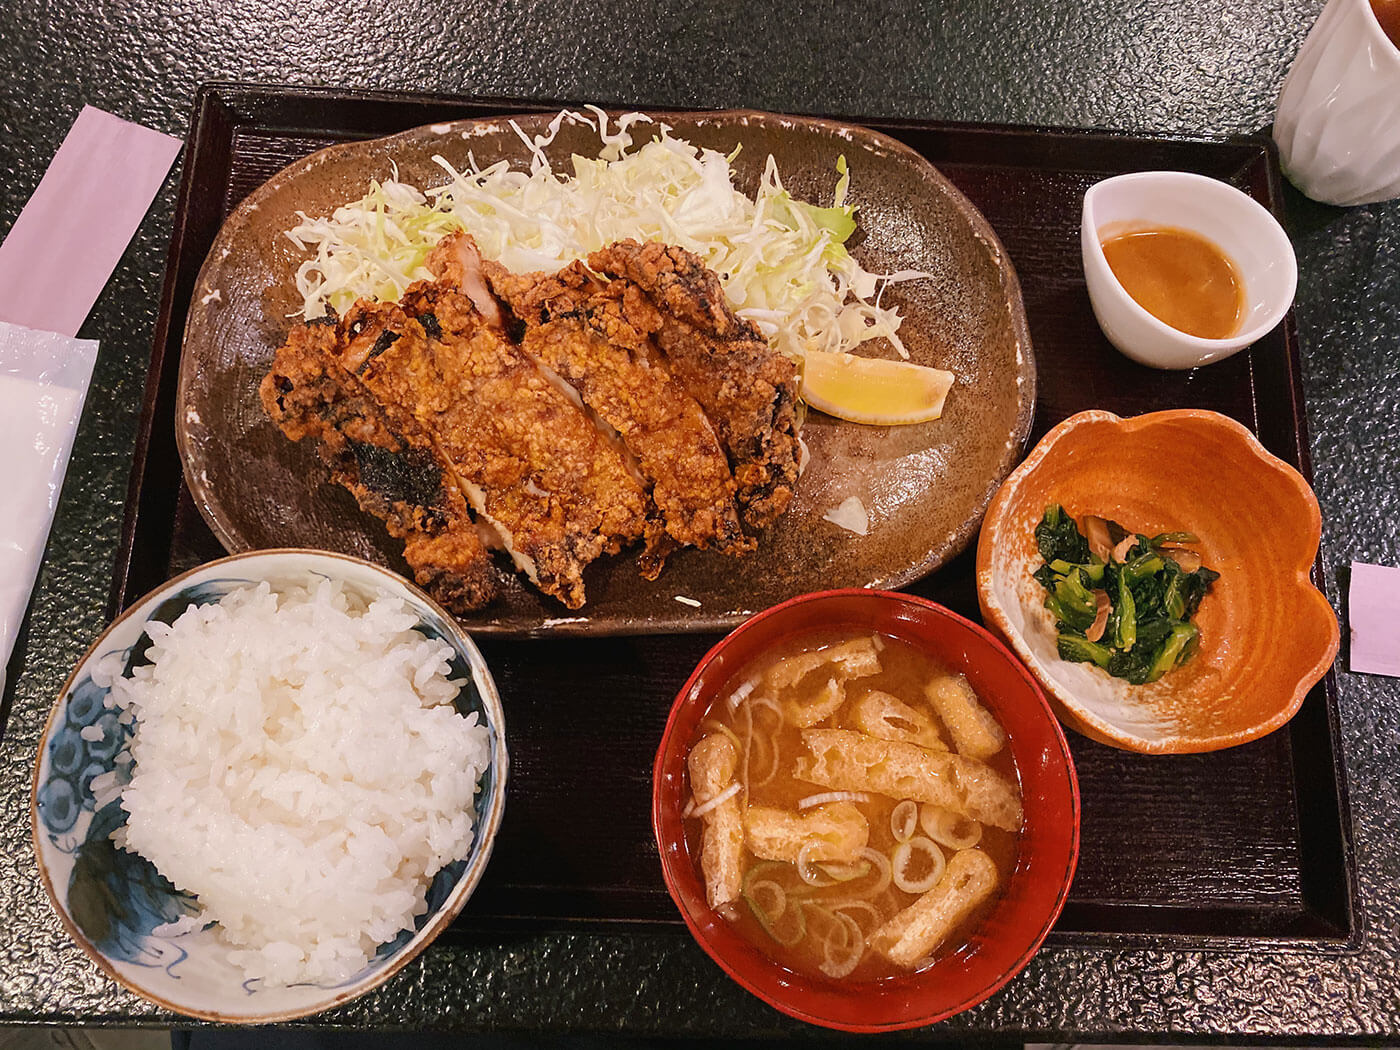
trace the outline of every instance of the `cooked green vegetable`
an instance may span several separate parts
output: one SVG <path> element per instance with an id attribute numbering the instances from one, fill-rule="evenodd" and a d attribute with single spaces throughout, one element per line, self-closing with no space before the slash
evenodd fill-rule
<path id="1" fill-rule="evenodd" d="M 1091 564 L 1075 566 L 1065 560 L 1057 558 L 1049 563 L 1049 567 L 1055 574 L 1063 576 L 1068 574 L 1075 568 L 1085 576 L 1094 584 L 1100 584 L 1103 580 L 1105 566 L 1098 559 L 1091 555 Z"/>
<path id="2" fill-rule="evenodd" d="M 1090 559 L 1089 545 L 1071 517 L 1058 505 L 1053 505 L 1046 510 L 1042 521 L 1035 531 L 1036 538 L 1042 558 L 1048 563 L 1057 559 L 1072 564 L 1087 564 Z"/>
<path id="3" fill-rule="evenodd" d="M 1088 523 L 1099 530 L 1100 545 L 1106 534 L 1115 551 L 1107 562 L 1090 552 L 1090 544 L 1071 516 L 1060 505 L 1050 505 L 1034 533 L 1045 564 L 1033 574 L 1047 591 L 1045 606 L 1055 616 L 1059 630 L 1056 649 L 1063 660 L 1092 663 L 1133 684 L 1149 683 L 1189 660 L 1199 647 L 1199 629 L 1190 621 L 1219 574 L 1202 566 L 1188 572 L 1181 563 L 1200 566 L 1200 558 L 1179 545 L 1200 542 L 1195 534 L 1178 530 L 1150 536 L 1131 533 L 1115 522 L 1101 518 Z"/>
<path id="4" fill-rule="evenodd" d="M 1057 579 L 1051 599 L 1046 600 L 1048 607 L 1052 602 L 1058 618 L 1080 631 L 1086 630 L 1094 621 L 1097 608 L 1096 600 L 1088 584 L 1088 578 L 1077 568 L 1072 568 L 1068 574 Z"/>
<path id="5" fill-rule="evenodd" d="M 1156 534 L 1148 540 L 1149 545 L 1155 548 L 1168 544 L 1187 544 L 1199 542 L 1199 538 L 1195 533 L 1181 531 Z"/>
<path id="6" fill-rule="evenodd" d="M 1065 660 L 1077 662 L 1091 662 L 1106 669 L 1113 655 L 1113 650 L 1105 646 L 1089 641 L 1082 636 L 1066 632 L 1058 635 L 1057 646 L 1060 657 Z"/>
<path id="7" fill-rule="evenodd" d="M 1124 566 L 1123 573 L 1132 583 L 1148 577 L 1162 570 L 1164 561 L 1156 552 L 1150 550 L 1132 558 Z"/>
<path id="8" fill-rule="evenodd" d="M 1187 654 L 1188 647 L 1199 638 L 1199 630 L 1194 624 L 1186 623 L 1172 624 L 1169 635 L 1161 647 L 1149 671 L 1145 681 L 1149 682 L 1154 681 L 1179 664 Z"/>
<path id="9" fill-rule="evenodd" d="M 1127 565 L 1115 573 L 1117 584 L 1115 601 L 1114 592 L 1110 592 L 1110 598 L 1113 602 L 1110 620 L 1115 647 L 1123 651 L 1132 651 L 1137 639 L 1137 620 L 1136 607 L 1131 588 L 1131 577 Z"/>

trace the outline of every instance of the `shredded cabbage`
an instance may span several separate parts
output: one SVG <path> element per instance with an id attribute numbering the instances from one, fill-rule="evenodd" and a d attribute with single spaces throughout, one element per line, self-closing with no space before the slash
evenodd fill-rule
<path id="1" fill-rule="evenodd" d="M 533 156 L 528 172 L 511 168 L 506 160 L 481 168 L 470 154 L 466 171 L 435 155 L 449 182 L 423 191 L 396 179 L 372 183 L 364 198 L 337 208 L 329 219 L 298 214 L 302 221 L 286 234 L 300 250 L 316 252 L 299 266 L 295 280 L 307 320 L 349 306 L 358 298 L 397 299 L 412 281 L 431 277 L 423 262 L 439 238 L 460 228 L 472 234 L 483 254 L 516 272 L 557 269 L 615 241 L 628 238 L 674 243 L 698 255 L 717 275 L 734 312 L 755 324 L 776 349 L 794 356 L 807 351 L 847 351 L 867 340 L 884 337 L 907 359 L 898 334 L 898 310 L 880 305 L 880 295 L 890 283 L 931 276 L 914 270 L 883 275 L 866 272 L 843 246 L 856 229 L 855 208 L 845 203 L 851 177 L 844 156 L 839 159 L 832 205 L 824 208 L 794 199 L 783 187 L 774 158 L 767 159 L 756 200 L 735 190 L 731 156 L 690 145 L 659 123 L 652 138 L 633 150 L 632 127 L 653 119 L 635 112 L 611 125 L 605 112 L 590 106 L 591 115 L 561 111 L 543 135 L 532 138 L 511 122 Z M 572 156 L 572 173 L 557 173 L 544 152 L 565 121 L 586 124 L 597 132 L 603 145 L 597 157 Z"/>

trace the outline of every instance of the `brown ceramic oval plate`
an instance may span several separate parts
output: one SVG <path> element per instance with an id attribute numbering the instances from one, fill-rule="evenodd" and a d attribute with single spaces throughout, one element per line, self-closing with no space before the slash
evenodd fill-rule
<path id="1" fill-rule="evenodd" d="M 874 273 L 916 268 L 938 276 L 892 286 L 883 300 L 904 313 L 901 335 L 915 362 L 952 370 L 958 376 L 940 421 L 900 427 L 868 427 L 809 412 L 803 433 L 812 455 L 790 511 L 761 539 L 759 551 L 738 560 L 694 549 L 673 554 L 658 581 L 642 580 L 633 554 L 601 559 L 585 575 L 589 604 L 574 614 L 503 571 L 502 595 L 487 610 L 461 619 L 470 629 L 505 634 L 675 632 L 723 628 L 801 592 L 853 586 L 898 588 L 936 569 L 967 547 L 997 486 L 1019 459 L 1033 418 L 1035 370 L 1017 277 L 997 237 L 973 205 L 919 154 L 880 133 L 828 121 L 743 111 L 663 114 L 674 135 L 727 154 L 743 144 L 735 163 L 740 189 L 753 193 L 770 153 L 793 196 L 825 205 L 831 198 L 838 156 L 847 156 L 859 228 L 850 245 L 859 262 Z M 180 368 L 176 431 L 187 482 L 205 518 L 230 552 L 297 545 L 346 552 L 407 572 L 399 545 L 329 477 L 311 442 L 291 443 L 265 417 L 256 389 L 301 305 L 292 278 L 303 256 L 283 233 L 298 223 L 297 212 L 320 216 L 364 194 L 371 180 L 397 176 L 424 189 L 446 179 L 431 157 L 440 153 L 460 168 L 505 159 L 523 168 L 529 155 L 507 118 L 430 125 L 378 140 L 333 146 L 289 167 L 247 197 L 224 225 L 200 273 L 189 314 Z M 858 536 L 823 519 L 824 514 L 850 496 L 859 496 L 871 517 L 868 535 Z M 566 125 L 547 151 L 553 161 L 600 149 L 595 131 Z M 526 134 L 542 133 L 553 114 L 515 117 Z"/>

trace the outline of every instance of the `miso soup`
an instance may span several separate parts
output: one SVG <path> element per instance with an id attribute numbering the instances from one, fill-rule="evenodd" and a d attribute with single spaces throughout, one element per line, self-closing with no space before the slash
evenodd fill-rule
<path id="1" fill-rule="evenodd" d="M 798 972 L 838 979 L 874 980 L 922 968 L 963 945 L 1004 889 L 1016 862 L 1021 815 L 1018 779 L 1002 730 L 965 681 L 907 642 L 883 635 L 847 630 L 797 636 L 736 673 L 702 721 L 688 756 L 691 792 L 686 821 L 688 847 L 705 883 L 710 904 L 775 961 Z"/>

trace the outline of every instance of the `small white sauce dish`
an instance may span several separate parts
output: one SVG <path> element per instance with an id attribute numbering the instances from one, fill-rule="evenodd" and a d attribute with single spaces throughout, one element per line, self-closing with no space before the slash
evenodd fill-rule
<path id="1" fill-rule="evenodd" d="M 1247 195 L 1219 180 L 1188 172 L 1154 171 L 1120 175 L 1097 183 L 1086 192 L 1083 205 L 1081 239 L 1083 266 L 1092 307 L 1099 325 L 1115 347 L 1135 362 L 1162 369 L 1187 369 L 1219 361 L 1253 344 L 1276 326 L 1292 304 L 1297 284 L 1297 261 L 1287 234 L 1266 208 Z M 1242 322 L 1236 334 L 1222 339 L 1200 338 L 1171 327 L 1136 302 L 1114 276 L 1101 246 L 1104 239 L 1152 227 L 1171 227 L 1195 233 L 1219 247 L 1235 266 L 1242 284 L 1245 302 Z"/>

